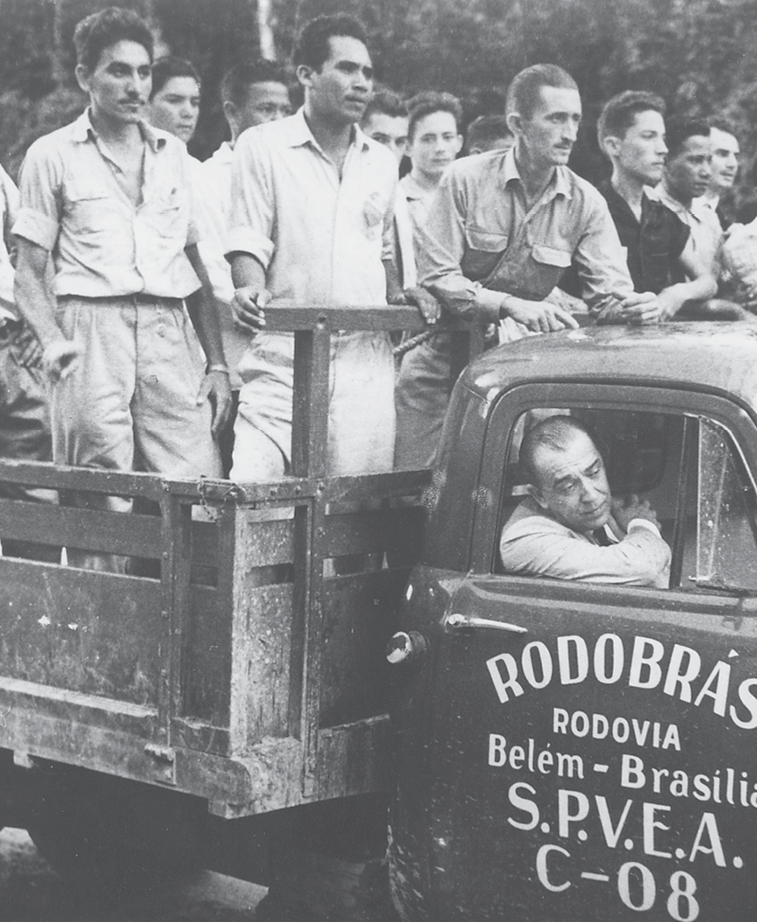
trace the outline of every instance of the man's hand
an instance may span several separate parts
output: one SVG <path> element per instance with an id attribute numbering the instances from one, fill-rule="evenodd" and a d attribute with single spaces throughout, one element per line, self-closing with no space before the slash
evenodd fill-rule
<path id="1" fill-rule="evenodd" d="M 265 308 L 271 300 L 272 295 L 266 288 L 260 289 L 253 286 L 248 286 L 236 289 L 231 305 L 234 322 L 237 327 L 247 333 L 254 333 L 264 328 L 266 324 L 265 319 Z"/>
<path id="2" fill-rule="evenodd" d="M 396 304 L 413 305 L 418 308 L 424 320 L 427 324 L 432 325 L 438 321 L 441 314 L 441 306 L 435 297 L 423 287 L 413 287 L 405 289 L 398 293 L 391 299 L 390 303 Z"/>
<path id="3" fill-rule="evenodd" d="M 42 365 L 44 370 L 53 384 L 65 379 L 76 367 L 83 350 L 80 344 L 66 339 L 58 339 L 49 344 L 44 350 L 42 358 Z"/>
<path id="4" fill-rule="evenodd" d="M 635 518 L 639 518 L 647 520 L 659 528 L 659 522 L 656 514 L 647 500 L 640 500 L 638 496 L 633 494 L 622 499 L 618 498 L 614 498 L 612 502 L 612 511 L 615 518 L 618 523 L 622 528 L 625 533 L 627 531 L 629 523 Z"/>
<path id="5" fill-rule="evenodd" d="M 660 303 L 659 297 L 651 292 L 635 292 L 630 296 L 620 299 L 621 319 L 628 324 L 647 325 L 658 323 L 668 317 L 662 316 L 665 305 Z"/>
<path id="6" fill-rule="evenodd" d="M 210 400 L 212 411 L 211 431 L 213 436 L 217 437 L 229 418 L 232 403 L 230 382 L 228 372 L 218 371 L 209 371 L 205 376 L 200 387 L 196 402 L 197 406 L 201 406 L 206 400 Z"/>
<path id="7" fill-rule="evenodd" d="M 576 329 L 579 325 L 572 315 L 562 308 L 545 301 L 531 301 L 513 296 L 506 296 L 503 302 L 504 311 L 514 320 L 523 324 L 530 330 L 543 333 L 552 332 L 567 328 Z"/>

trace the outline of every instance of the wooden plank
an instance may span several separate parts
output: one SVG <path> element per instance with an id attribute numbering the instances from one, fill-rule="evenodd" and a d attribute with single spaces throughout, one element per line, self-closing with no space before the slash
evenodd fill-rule
<path id="1" fill-rule="evenodd" d="M 388 331 L 399 330 L 419 331 L 425 329 L 426 325 L 417 308 L 410 306 L 345 307 L 321 306 L 316 305 L 304 307 L 271 308 L 266 314 L 267 329 L 281 331 L 312 330 L 346 331 L 367 330 L 375 331 L 384 330 Z"/>
<path id="2" fill-rule="evenodd" d="M 90 570 L 82 570 L 0 557 L 0 623 L 4 624 L 0 642 L 0 675 L 145 706 L 155 706 L 157 702 L 161 647 L 159 586 L 157 582 Z"/>
<path id="3" fill-rule="evenodd" d="M 0 460 L 0 481 L 4 481 L 60 490 L 82 490 L 91 492 L 130 496 L 140 496 L 158 501 L 162 490 L 160 478 L 153 474 L 116 472 L 93 468 L 77 468 L 40 462 L 5 460 Z M 197 485 L 183 482 L 184 489 L 191 486 L 196 497 Z"/>
<path id="4" fill-rule="evenodd" d="M 404 592 L 407 570 L 381 570 L 325 580 L 323 589 L 324 605 L 320 684 L 320 728 L 351 722 L 385 712 L 388 706 L 388 686 L 391 668 L 386 661 L 385 652 L 389 640 L 396 629 L 396 614 Z"/>
<path id="5" fill-rule="evenodd" d="M 232 614 L 230 606 L 223 604 L 221 591 L 213 588 L 193 585 L 189 601 L 189 616 L 187 628 L 186 669 L 184 692 L 181 716 L 188 721 L 195 721 L 199 724 L 223 728 L 228 735 L 231 677 L 231 658 Z"/>
<path id="6" fill-rule="evenodd" d="M 317 779 L 317 798 L 323 799 L 389 791 L 391 783 L 390 758 L 391 750 L 389 716 L 384 714 L 368 720 L 322 730 L 319 735 Z"/>
<path id="7" fill-rule="evenodd" d="M 292 474 L 296 477 L 323 477 L 326 471 L 329 389 L 330 341 L 328 331 L 300 331 L 295 334 L 291 466 Z"/>
<path id="8" fill-rule="evenodd" d="M 161 552 L 159 519 L 151 516 L 91 510 L 49 504 L 0 499 L 0 538 L 11 538 L 58 546 L 65 546 L 130 556 L 158 558 Z"/>
<path id="9" fill-rule="evenodd" d="M 419 547 L 425 518 L 425 508 L 418 506 L 392 509 L 360 510 L 349 513 L 332 514 L 325 516 L 323 526 L 324 530 L 323 541 L 325 556 L 333 557 L 374 552 L 382 552 L 389 547 L 394 548 L 397 543 L 397 536 L 401 536 L 403 540 Z"/>

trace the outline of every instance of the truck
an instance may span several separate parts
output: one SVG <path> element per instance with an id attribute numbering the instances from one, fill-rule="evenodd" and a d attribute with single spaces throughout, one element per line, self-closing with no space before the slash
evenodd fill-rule
<path id="1" fill-rule="evenodd" d="M 5 462 L 1 479 L 59 491 L 61 505 L 1 500 L 0 537 L 118 554 L 151 562 L 141 575 L 122 575 L 1 557 L 0 732 L 0 824 L 26 826 L 43 854 L 64 873 L 123 869 L 126 854 L 150 867 L 192 861 L 269 886 L 268 918 L 421 922 L 696 921 L 752 922 L 757 906 L 755 863 L 757 686 L 757 330 L 747 323 L 671 323 L 653 327 L 591 327 L 528 338 L 488 351 L 466 366 L 455 384 L 434 469 L 336 478 L 324 476 L 330 330 L 419 328 L 409 308 L 365 312 L 283 307 L 270 322 L 297 332 L 292 476 L 277 484 L 169 481 L 158 477 Z M 592 428 L 615 494 L 643 494 L 655 509 L 671 551 L 670 586 L 660 590 L 504 574 L 497 549 L 502 526 L 528 492 L 517 458 L 524 427 L 537 415 L 570 414 Z M 66 507 L 66 490 L 125 494 L 140 500 L 131 515 Z M 481 346 L 481 332 L 460 323 L 454 335 L 453 373 Z"/>

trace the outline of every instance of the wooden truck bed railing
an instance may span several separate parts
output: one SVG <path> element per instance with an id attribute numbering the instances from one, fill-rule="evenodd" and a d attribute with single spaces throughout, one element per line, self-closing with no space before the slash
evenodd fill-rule
<path id="1" fill-rule="evenodd" d="M 233 484 L 227 481 L 176 481 L 145 474 L 122 474 L 20 462 L 0 462 L 0 481 L 58 490 L 119 495 L 136 498 L 138 511 L 127 514 L 16 500 L 0 500 L 0 537 L 122 555 L 142 562 L 127 575 L 0 557 L 0 748 L 161 785 L 209 799 L 211 810 L 221 816 L 242 816 L 333 797 L 377 791 L 386 787 L 388 753 L 384 650 L 408 572 L 418 553 L 424 518 L 421 496 L 431 477 L 427 470 L 325 479 L 329 344 L 330 330 L 419 328 L 416 310 L 407 308 L 344 311 L 305 308 L 268 310 L 268 328 L 295 330 L 295 385 L 292 476 L 276 484 Z M 466 352 L 478 334 L 459 326 L 455 354 Z"/>

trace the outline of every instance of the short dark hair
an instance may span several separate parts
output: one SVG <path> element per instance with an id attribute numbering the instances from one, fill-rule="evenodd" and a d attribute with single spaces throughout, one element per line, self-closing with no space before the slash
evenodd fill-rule
<path id="1" fill-rule="evenodd" d="M 265 83 L 279 83 L 287 87 L 289 86 L 288 74 L 284 67 L 277 63 L 266 59 L 260 59 L 253 62 L 240 62 L 229 69 L 223 76 L 220 89 L 221 98 L 222 102 L 231 102 L 240 107 L 244 104 L 250 87 L 256 84 Z"/>
<path id="2" fill-rule="evenodd" d="M 475 119 L 468 127 L 466 133 L 466 148 L 469 152 L 474 147 L 484 146 L 491 150 L 491 145 L 500 139 L 512 136 L 512 132 L 508 125 L 506 115 L 482 115 Z"/>
<path id="3" fill-rule="evenodd" d="M 152 63 L 154 52 L 154 36 L 145 20 L 135 12 L 118 7 L 109 7 L 99 12 L 89 15 L 77 24 L 73 37 L 77 58 L 77 63 L 90 73 L 96 68 L 101 55 L 104 49 L 121 41 L 132 41 L 144 46 Z"/>
<path id="4" fill-rule="evenodd" d="M 664 118 L 666 109 L 664 101 L 660 96 L 648 92 L 628 90 L 614 96 L 604 105 L 598 120 L 597 129 L 598 142 L 601 149 L 605 138 L 610 137 L 624 138 L 627 132 L 633 125 L 638 114 L 649 111 L 654 111 L 658 113 Z"/>
<path id="5" fill-rule="evenodd" d="M 668 149 L 668 160 L 675 158 L 680 153 L 683 146 L 688 138 L 698 136 L 709 137 L 710 129 L 710 123 L 704 119 L 678 116 L 668 120 L 666 127 L 666 142 Z"/>
<path id="6" fill-rule="evenodd" d="M 400 118 L 408 116 L 408 104 L 399 94 L 389 89 L 381 89 L 375 92 L 365 111 L 364 115 L 361 121 L 363 125 L 368 121 L 373 114 L 378 113 L 384 114 L 393 118 Z"/>
<path id="7" fill-rule="evenodd" d="M 170 79 L 177 77 L 188 77 L 194 79 L 200 87 L 200 79 L 197 70 L 189 60 L 174 56 L 165 56 L 154 62 L 152 70 L 152 86 L 150 100 L 161 90 Z"/>
<path id="8" fill-rule="evenodd" d="M 729 119 L 718 116 L 709 119 L 709 124 L 711 129 L 716 129 L 722 132 L 730 135 L 738 139 L 738 136 L 734 125 Z"/>
<path id="9" fill-rule="evenodd" d="M 595 438 L 589 427 L 574 417 L 557 414 L 541 420 L 531 427 L 526 429 L 521 443 L 519 455 L 519 464 L 522 474 L 528 483 L 538 487 L 540 482 L 539 471 L 535 463 L 536 455 L 539 449 L 545 447 L 554 450 L 564 450 L 577 433 L 581 433 L 587 436 L 596 445 Z"/>
<path id="10" fill-rule="evenodd" d="M 330 39 L 334 37 L 352 37 L 367 46 L 367 36 L 365 28 L 360 21 L 350 15 L 338 14 L 340 15 L 318 16 L 304 27 L 297 40 L 293 55 L 293 63 L 296 68 L 303 65 L 319 70 L 331 54 Z"/>
<path id="11" fill-rule="evenodd" d="M 433 113 L 440 112 L 448 112 L 454 117 L 458 133 L 463 115 L 462 106 L 458 98 L 449 93 L 432 91 L 420 92 L 409 101 L 409 109 L 408 136 L 412 141 L 418 122 L 423 118 Z"/>
<path id="12" fill-rule="evenodd" d="M 558 88 L 578 90 L 578 86 L 570 74 L 562 68 L 553 64 L 535 64 L 521 71 L 517 74 L 508 88 L 506 100 L 506 114 L 517 112 L 526 119 L 531 118 L 540 101 L 541 88 L 546 86 Z"/>

